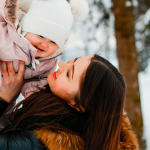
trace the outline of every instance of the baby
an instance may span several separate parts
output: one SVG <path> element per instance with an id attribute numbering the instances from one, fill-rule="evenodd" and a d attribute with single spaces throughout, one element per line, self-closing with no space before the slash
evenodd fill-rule
<path id="1" fill-rule="evenodd" d="M 88 5 L 85 0 L 73 0 L 69 3 L 65 0 L 20 0 L 18 6 L 18 0 L 13 0 L 13 2 L 9 0 L 1 0 L 0 11 L 0 60 L 7 61 L 13 61 L 14 69 L 17 73 L 19 64 L 19 60 L 25 61 L 25 69 L 24 78 L 26 81 L 21 91 L 25 98 L 27 93 L 36 92 L 45 89 L 45 85 L 47 85 L 47 81 L 46 79 L 48 74 L 55 71 L 57 62 L 57 58 L 56 57 L 60 55 L 64 52 L 63 49 L 65 43 L 68 38 L 68 35 L 74 21 L 79 21 L 85 18 L 88 13 Z M 13 101 L 9 104 L 7 115 L 11 112 L 15 101 Z M 3 125 L 0 124 L 0 128 L 5 126 L 9 123 L 3 123 Z M 1 85 L 1 70 L 0 66 L 0 87 Z M 7 118 L 4 114 L 0 119 Z"/>
<path id="2" fill-rule="evenodd" d="M 54 72 L 56 67 L 57 61 L 57 56 L 62 54 L 64 45 L 68 37 L 68 35 L 74 21 L 75 20 L 82 20 L 87 15 L 88 11 L 88 6 L 85 0 L 73 0 L 69 3 L 65 0 L 20 0 L 19 9 L 19 16 L 17 15 L 18 9 L 17 0 L 12 3 L 8 0 L 6 0 L 6 5 L 4 0 L 3 0 L 0 9 L 0 21 L 3 25 L 0 26 L 0 30 L 2 33 L 0 36 L 3 39 L 0 43 L 0 60 L 7 61 L 14 61 L 14 68 L 17 73 L 18 67 L 18 62 L 20 62 L 16 60 L 21 60 L 25 61 L 25 68 L 26 68 L 24 76 L 25 79 L 29 79 L 24 85 L 21 91 L 24 97 L 28 92 L 37 92 L 45 88 L 44 86 L 47 84 L 46 78 L 49 73 Z M 0 87 L 1 85 L 1 70 L 0 72 Z M 21 35 L 19 33 L 21 29 Z M 85 9 L 82 8 L 85 6 Z"/>

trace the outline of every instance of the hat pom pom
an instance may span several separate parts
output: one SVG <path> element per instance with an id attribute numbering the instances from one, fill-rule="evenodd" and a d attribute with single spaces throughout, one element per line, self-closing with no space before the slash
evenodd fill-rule
<path id="1" fill-rule="evenodd" d="M 87 0 L 71 0 L 70 3 L 72 13 L 75 21 L 80 21 L 84 19 L 85 19 L 85 18 L 87 15 L 89 11 L 89 7 L 87 2 L 85 1 Z"/>

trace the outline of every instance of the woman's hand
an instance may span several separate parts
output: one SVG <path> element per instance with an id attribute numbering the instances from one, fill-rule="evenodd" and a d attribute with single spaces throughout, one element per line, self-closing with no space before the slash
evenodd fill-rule
<path id="1" fill-rule="evenodd" d="M 13 62 L 12 61 L 8 62 L 1 61 L 1 68 L 3 76 L 2 77 L 2 86 L 0 88 L 0 97 L 4 100 L 9 103 L 18 93 L 22 87 L 24 82 L 23 78 L 24 74 L 25 66 L 24 68 L 24 63 L 25 62 L 21 61 L 20 60 L 18 73 L 15 73 L 13 66 Z"/>

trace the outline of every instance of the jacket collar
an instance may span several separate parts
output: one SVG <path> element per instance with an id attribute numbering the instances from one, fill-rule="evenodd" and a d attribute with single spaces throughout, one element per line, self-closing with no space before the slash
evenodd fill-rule
<path id="1" fill-rule="evenodd" d="M 7 20 L 15 26 L 16 22 L 18 23 L 18 0 L 6 0 L 5 10 L 6 20 Z"/>
<path id="2" fill-rule="evenodd" d="M 120 150 L 126 149 L 129 150 L 139 150 L 139 147 L 137 138 L 135 133 L 133 132 L 132 127 L 130 123 L 129 118 L 127 116 L 126 112 L 124 112 L 123 115 L 121 127 L 120 142 Z"/>
<path id="3" fill-rule="evenodd" d="M 63 131 L 59 131 L 57 132 L 51 131 L 43 128 L 41 129 L 34 130 L 34 134 L 38 137 L 37 138 L 41 140 L 48 149 L 49 150 L 84 150 L 84 142 L 81 137 L 80 137 L 77 135 Z"/>

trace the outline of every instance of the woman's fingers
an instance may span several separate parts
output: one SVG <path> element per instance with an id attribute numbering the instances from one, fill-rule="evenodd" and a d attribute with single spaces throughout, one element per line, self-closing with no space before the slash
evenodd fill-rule
<path id="1" fill-rule="evenodd" d="M 19 63 L 19 67 L 17 76 L 21 79 L 19 80 L 23 80 L 24 72 L 25 70 L 24 61 L 20 60 Z"/>
<path id="2" fill-rule="evenodd" d="M 7 84 L 9 81 L 9 77 L 7 69 L 7 65 L 6 62 L 2 61 L 1 62 L 1 66 L 2 76 L 3 74 L 2 79 L 2 84 Z"/>
<path id="3" fill-rule="evenodd" d="M 18 73 L 15 73 L 13 65 L 13 62 L 6 62 L 8 63 L 1 61 L 1 68 L 3 76 L 2 77 L 2 86 L 0 88 L 0 97 L 4 99 L 5 101 L 10 102 L 18 93 L 22 87 L 24 82 L 23 78 L 24 74 L 24 70 L 25 70 L 24 66 L 24 62 L 20 62 L 19 64 L 19 68 Z"/>
<path id="4" fill-rule="evenodd" d="M 14 62 L 10 61 L 8 63 L 7 61 L 7 66 L 8 74 L 12 80 L 15 76 L 15 73 L 13 65 L 13 63 Z"/>
<path id="5" fill-rule="evenodd" d="M 6 62 L 2 61 L 1 62 L 1 69 L 3 76 L 5 73 L 5 76 L 8 76 L 8 74 Z"/>
<path id="6" fill-rule="evenodd" d="M 5 78 L 8 78 L 12 80 L 16 78 L 20 78 L 18 79 L 23 80 L 24 73 L 25 67 L 24 66 L 24 62 L 23 61 L 19 61 L 19 66 L 18 73 L 15 73 L 13 65 L 13 62 L 11 61 L 7 62 L 7 63 L 3 61 L 2 62 L 2 66 L 1 64 L 2 68 L 2 72 L 4 77 L 5 75 Z"/>

